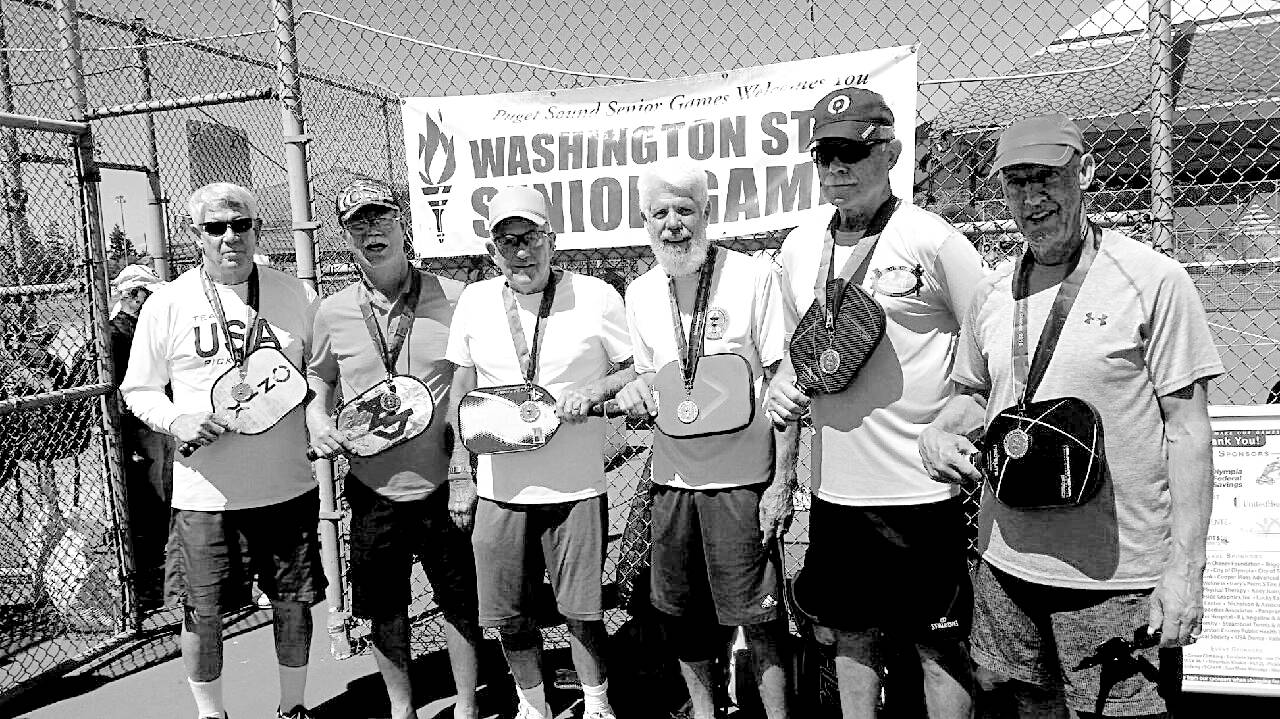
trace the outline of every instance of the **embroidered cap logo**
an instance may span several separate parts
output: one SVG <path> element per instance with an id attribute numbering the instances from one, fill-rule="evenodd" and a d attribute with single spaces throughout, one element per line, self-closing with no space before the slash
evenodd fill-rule
<path id="1" fill-rule="evenodd" d="M 832 99 L 828 104 L 827 109 L 830 114 L 837 115 L 847 111 L 851 105 L 851 101 L 849 97 L 845 95 L 839 95 Z"/>

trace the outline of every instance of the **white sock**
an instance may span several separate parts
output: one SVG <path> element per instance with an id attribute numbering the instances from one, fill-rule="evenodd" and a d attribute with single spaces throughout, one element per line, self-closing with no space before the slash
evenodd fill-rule
<path id="1" fill-rule="evenodd" d="M 280 693 L 281 697 L 279 706 L 282 711 L 288 711 L 298 706 L 305 706 L 304 698 L 308 668 L 308 664 L 300 667 L 288 667 L 280 664 L 279 669 Z"/>
<path id="2" fill-rule="evenodd" d="M 607 695 L 608 689 L 608 680 L 606 679 L 598 686 L 592 686 L 585 683 L 581 684 L 584 695 L 584 713 L 589 714 L 593 712 L 606 713 L 612 714 L 613 712 Z"/>
<path id="3" fill-rule="evenodd" d="M 221 678 L 219 677 L 203 683 L 192 680 L 188 680 L 197 708 L 200 718 L 215 717 L 222 719 L 224 711 L 223 699 L 221 687 Z"/>
<path id="4" fill-rule="evenodd" d="M 522 688 L 517 684 L 516 688 L 521 702 L 526 705 L 531 707 L 537 711 L 545 719 L 548 713 L 545 695 L 544 684 L 541 682 L 535 686 L 530 688 Z"/>

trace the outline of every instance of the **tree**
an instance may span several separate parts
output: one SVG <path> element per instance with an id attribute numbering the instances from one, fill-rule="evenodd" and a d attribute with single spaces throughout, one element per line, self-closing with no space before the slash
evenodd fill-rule
<path id="1" fill-rule="evenodd" d="M 108 255 L 107 260 L 108 276 L 113 277 L 124 267 L 132 262 L 133 244 L 119 224 L 115 224 L 108 235 L 107 248 Z"/>

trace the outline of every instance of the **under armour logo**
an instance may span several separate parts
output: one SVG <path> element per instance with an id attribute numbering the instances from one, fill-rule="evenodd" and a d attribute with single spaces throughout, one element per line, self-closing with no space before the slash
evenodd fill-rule
<path id="1" fill-rule="evenodd" d="M 1096 316 L 1090 312 L 1086 313 L 1085 324 L 1091 324 L 1096 321 L 1099 325 L 1103 326 L 1107 325 L 1108 315 L 1103 312 Z"/>

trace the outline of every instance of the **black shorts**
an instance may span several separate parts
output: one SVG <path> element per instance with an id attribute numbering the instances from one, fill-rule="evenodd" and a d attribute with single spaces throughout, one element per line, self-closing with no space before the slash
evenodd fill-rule
<path id="1" fill-rule="evenodd" d="M 450 623 L 458 627 L 475 627 L 477 610 L 475 565 L 469 534 L 455 525 L 448 513 L 449 487 L 444 483 L 424 499 L 391 502 L 349 475 L 344 485 L 344 494 L 351 508 L 349 573 L 352 595 L 351 608 L 353 615 L 363 618 L 386 618 L 406 613 L 411 600 L 411 568 L 415 558 L 420 562 L 432 589 L 433 600 Z"/>
<path id="2" fill-rule="evenodd" d="M 300 602 L 309 606 L 322 601 L 327 584 L 320 557 L 318 533 L 319 490 L 312 490 L 292 500 L 256 508 L 213 512 L 172 510 L 166 560 L 166 596 L 170 602 L 184 604 L 203 616 L 217 616 L 252 605 L 251 587 L 255 579 L 263 593 L 275 600 Z"/>
<path id="3" fill-rule="evenodd" d="M 804 566 L 795 581 L 794 594 L 800 609 L 821 626 L 851 632 L 890 630 L 926 643 L 932 638 L 942 640 L 967 638 L 972 614 L 972 593 L 967 566 L 967 524 L 960 497 L 930 504 L 894 506 L 842 506 L 814 497 L 810 516 L 809 543 Z"/>
<path id="4" fill-rule="evenodd" d="M 776 543 L 763 544 L 758 515 L 760 497 L 767 484 L 753 486 L 704 491 L 658 486 L 653 487 L 651 568 L 651 599 L 655 608 L 671 616 L 697 618 L 712 616 L 723 626 L 748 626 L 768 622 L 780 616 L 781 592 Z"/>

